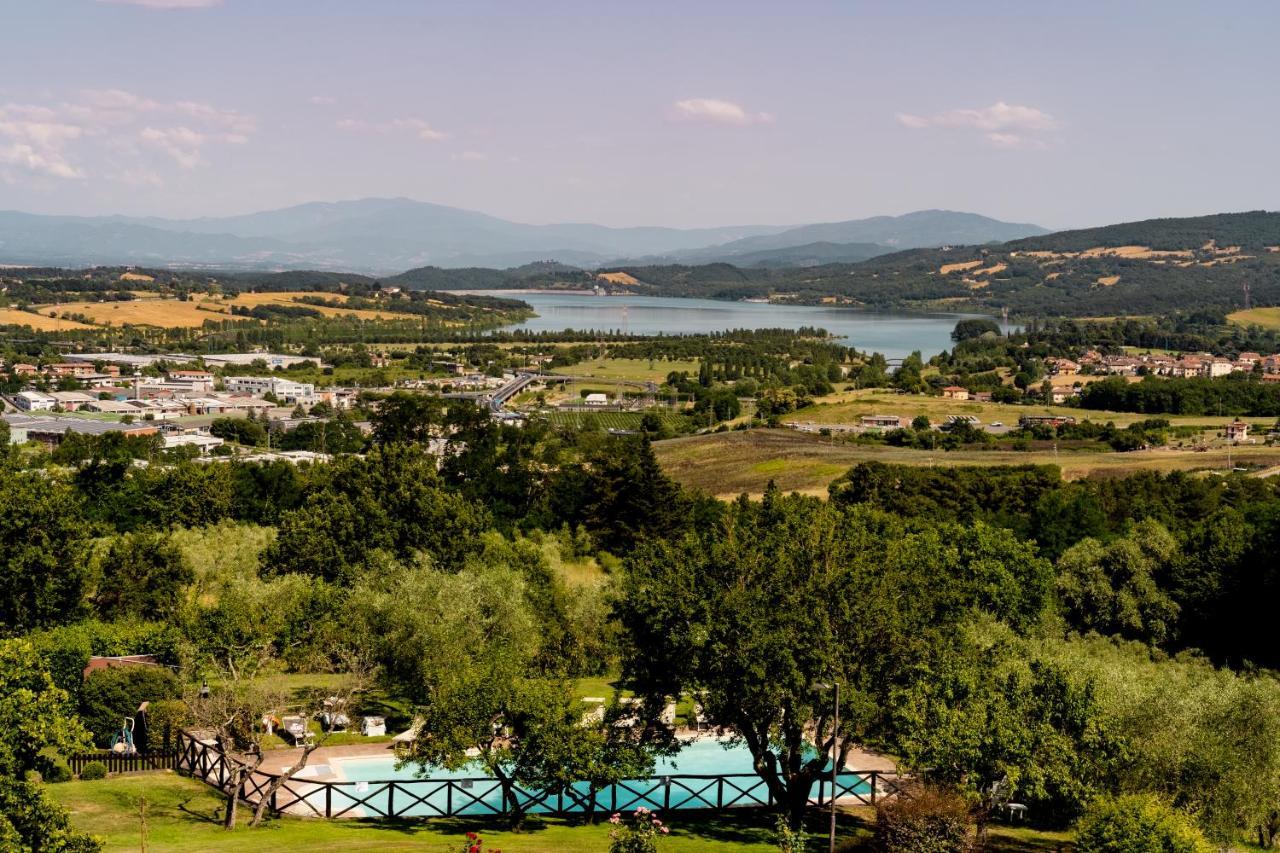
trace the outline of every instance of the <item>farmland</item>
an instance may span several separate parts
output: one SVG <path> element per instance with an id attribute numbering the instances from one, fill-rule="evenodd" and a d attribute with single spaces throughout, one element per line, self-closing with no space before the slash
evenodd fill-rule
<path id="1" fill-rule="evenodd" d="M 0 325 L 26 326 L 39 331 L 56 331 L 80 329 L 87 329 L 92 327 L 69 319 L 57 318 L 31 312 L 8 308 L 0 309 Z"/>
<path id="2" fill-rule="evenodd" d="M 165 328 L 198 328 L 208 320 L 235 320 L 248 319 L 233 316 L 230 311 L 234 305 L 249 309 L 261 306 L 302 305 L 328 317 L 346 317 L 367 320 L 385 319 L 397 316 L 392 312 L 348 309 L 325 306 L 306 305 L 300 301 L 303 296 L 314 295 L 303 292 L 270 292 L 266 293 L 243 293 L 224 298 L 205 296 L 186 301 L 149 294 L 145 297 L 127 301 L 82 301 L 39 306 L 39 312 L 56 323 L 74 323 L 64 318 L 70 315 L 89 318 L 94 324 L 108 326 L 141 325 Z M 321 294 L 330 301 L 346 301 L 345 294 Z M 80 322 L 55 328 L 89 328 Z"/>
<path id="3" fill-rule="evenodd" d="M 746 493 L 759 496 L 771 480 L 783 490 L 825 496 L 828 484 L 855 464 L 868 461 L 926 466 L 1058 464 L 1067 480 L 1095 476 L 1121 476 L 1143 470 L 1161 471 L 1225 470 L 1229 463 L 1234 466 L 1280 466 L 1280 447 L 1215 448 L 1205 453 L 1168 449 L 1120 453 L 1057 453 L 1046 451 L 928 451 L 879 445 L 854 444 L 788 430 L 761 430 L 757 429 L 678 438 L 654 444 L 661 465 L 682 485 L 724 498 Z"/>
<path id="4" fill-rule="evenodd" d="M 1280 329 L 1280 307 L 1263 307 L 1237 311 L 1228 315 L 1228 320 L 1234 324 L 1244 326 L 1257 325 L 1267 329 Z"/>
<path id="5" fill-rule="evenodd" d="M 556 411 L 546 415 L 552 426 L 562 428 L 581 428 L 589 426 L 603 429 L 634 430 L 639 429 L 644 413 L 638 412 L 564 412 Z M 654 412 L 669 426 L 674 429 L 683 421 L 683 417 L 664 409 L 655 409 Z"/>

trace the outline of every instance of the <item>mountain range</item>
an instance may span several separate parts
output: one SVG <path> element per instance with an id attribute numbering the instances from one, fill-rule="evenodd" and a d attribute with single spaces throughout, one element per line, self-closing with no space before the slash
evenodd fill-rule
<path id="1" fill-rule="evenodd" d="M 72 266 L 123 264 L 256 270 L 317 269 L 383 274 L 421 266 L 506 268 L 549 259 L 584 268 L 625 263 L 696 263 L 729 262 L 745 266 L 804 266 L 836 262 L 855 262 L 900 249 L 997 242 L 1049 233 L 1037 225 L 1004 222 L 975 214 L 933 210 L 856 220 L 795 226 L 755 225 L 686 229 L 659 227 L 610 227 L 586 223 L 535 225 L 513 222 L 478 212 L 400 198 L 374 198 L 351 201 L 318 202 L 239 216 L 187 219 L 112 216 L 88 217 L 39 215 L 0 210 L 0 264 Z"/>

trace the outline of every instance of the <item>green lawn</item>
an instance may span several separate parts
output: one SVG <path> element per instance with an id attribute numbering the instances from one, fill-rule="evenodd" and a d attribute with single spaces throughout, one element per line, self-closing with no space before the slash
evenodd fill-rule
<path id="1" fill-rule="evenodd" d="M 318 853 L 322 851 L 413 850 L 443 851 L 458 848 L 466 831 L 480 832 L 489 846 L 511 853 L 604 853 L 608 847 L 608 823 L 589 825 L 574 821 L 532 818 L 524 831 L 515 834 L 490 821 L 445 820 L 385 822 L 280 818 L 254 830 L 243 825 L 228 833 L 218 821 L 223 799 L 207 785 L 169 773 L 149 773 L 118 777 L 96 782 L 72 782 L 48 786 L 52 796 L 70 810 L 75 827 L 104 837 L 107 851 L 140 851 L 143 835 L 141 812 L 145 800 L 146 849 L 152 853 L 194 853 L 198 851 L 269 851 Z M 772 816 L 759 811 L 743 810 L 721 815 L 669 815 L 672 833 L 661 846 L 663 853 L 764 853 L 774 850 Z M 1069 834 L 1016 828 L 993 828 L 990 849 L 996 853 L 1036 853 L 1070 849 Z M 865 849 L 872 814 L 868 808 L 841 815 L 839 839 L 851 849 Z M 810 830 L 817 838 L 810 847 L 825 850 L 826 815 L 814 813 Z"/>
<path id="2" fill-rule="evenodd" d="M 239 828 L 232 832 L 223 831 L 217 819 L 223 800 L 206 785 L 168 773 L 125 776 L 96 782 L 71 782 L 49 787 L 54 797 L 71 810 L 76 827 L 105 837 L 107 851 L 135 851 L 141 849 L 140 802 L 146 800 L 147 850 L 157 853 L 196 851 L 256 851 L 415 850 L 443 851 L 461 842 L 466 831 L 479 831 L 489 845 L 510 853 L 602 853 L 607 850 L 609 824 L 586 825 L 559 820 L 536 820 L 521 834 L 500 830 L 500 824 L 470 820 L 446 820 L 390 822 L 332 821 L 280 818 L 259 829 Z M 730 851 L 773 851 L 771 819 L 764 814 L 741 812 L 719 817 L 671 818 L 672 834 L 663 845 L 664 853 L 684 853 Z M 853 838 L 865 832 L 851 824 L 845 837 Z"/>

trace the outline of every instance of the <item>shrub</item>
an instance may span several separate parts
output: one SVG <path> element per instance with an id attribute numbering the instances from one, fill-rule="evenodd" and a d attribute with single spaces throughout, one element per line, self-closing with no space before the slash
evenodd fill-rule
<path id="1" fill-rule="evenodd" d="M 1190 816 L 1177 810 L 1163 800 L 1152 795 L 1129 795 L 1097 800 L 1088 807 L 1076 826 L 1076 853 L 1208 853 L 1213 849 Z"/>
<path id="2" fill-rule="evenodd" d="M 942 788 L 921 786 L 881 804 L 877 810 L 874 848 L 882 853 L 962 853 L 971 849 L 970 834 L 972 819 L 968 805 L 958 793 Z"/>
<path id="3" fill-rule="evenodd" d="M 84 765 L 79 775 L 79 779 L 87 781 L 102 780 L 107 774 L 107 767 L 101 762 L 95 760 Z"/>
<path id="4" fill-rule="evenodd" d="M 159 666 L 122 666 L 95 671 L 86 679 L 81 689 L 80 714 L 83 724 L 92 732 L 95 742 L 101 746 L 108 746 L 113 735 L 118 732 L 124 718 L 134 716 L 142 701 L 154 702 L 180 696 L 180 687 L 177 677 L 167 668 Z"/>
<path id="5" fill-rule="evenodd" d="M 670 831 L 648 808 L 640 807 L 628 818 L 624 818 L 619 812 L 612 815 L 609 822 L 617 827 L 610 832 L 610 853 L 657 853 L 659 840 Z"/>
<path id="6" fill-rule="evenodd" d="M 39 766 L 39 771 L 43 781 L 47 783 L 60 783 L 69 781 L 73 778 L 73 774 L 65 758 L 49 749 L 40 751 L 38 762 Z"/>

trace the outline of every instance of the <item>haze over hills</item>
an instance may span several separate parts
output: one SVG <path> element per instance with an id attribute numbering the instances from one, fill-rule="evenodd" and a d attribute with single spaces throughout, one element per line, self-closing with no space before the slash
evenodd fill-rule
<path id="1" fill-rule="evenodd" d="M 177 220 L 148 217 L 69 217 L 0 212 L 0 263 L 51 265 L 133 264 L 218 267 L 232 269 L 312 269 L 386 273 L 427 265 L 449 268 L 479 266 L 505 268 L 547 259 L 588 267 L 635 259 L 693 262 L 735 260 L 748 265 L 785 266 L 861 260 L 896 249 L 962 243 L 984 243 L 1048 233 L 1038 226 L 1006 223 L 973 214 L 927 210 L 902 216 L 798 226 L 755 225 L 689 229 L 658 227 L 615 228 L 587 223 L 536 225 L 512 222 L 477 212 L 401 198 L 319 202 L 239 216 Z"/>

